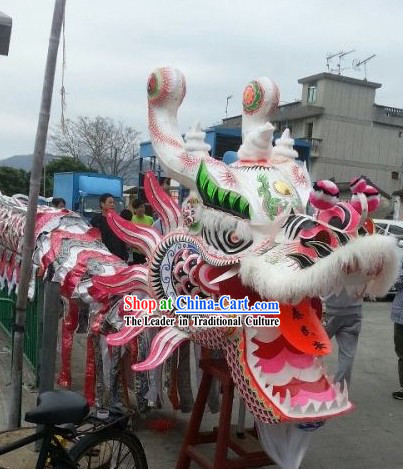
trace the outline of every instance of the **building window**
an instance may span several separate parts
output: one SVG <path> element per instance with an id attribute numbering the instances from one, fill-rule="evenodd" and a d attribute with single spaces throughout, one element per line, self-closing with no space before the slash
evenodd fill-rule
<path id="1" fill-rule="evenodd" d="M 391 178 L 394 180 L 398 180 L 399 178 L 399 173 L 397 172 L 392 172 L 391 174 Z"/>
<path id="2" fill-rule="evenodd" d="M 281 133 L 288 128 L 290 132 L 291 135 L 292 133 L 292 125 L 291 125 L 286 121 L 280 121 L 275 124 L 275 131 L 281 132 Z"/>
<path id="3" fill-rule="evenodd" d="M 305 124 L 305 138 L 311 139 L 313 135 L 313 122 L 309 122 Z"/>
<path id="4" fill-rule="evenodd" d="M 291 136 L 292 134 L 292 125 L 289 125 L 288 122 L 282 122 L 280 128 L 278 130 L 282 133 L 287 129 L 289 129 Z"/>
<path id="5" fill-rule="evenodd" d="M 316 83 L 314 84 L 309 84 L 308 86 L 307 97 L 307 101 L 308 103 L 312 103 L 316 102 L 317 91 L 317 87 Z"/>

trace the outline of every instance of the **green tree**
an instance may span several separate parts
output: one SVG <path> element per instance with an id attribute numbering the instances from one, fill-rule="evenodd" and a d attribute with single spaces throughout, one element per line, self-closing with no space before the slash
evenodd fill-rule
<path id="1" fill-rule="evenodd" d="M 22 169 L 17 169 L 10 167 L 0 167 L 0 191 L 4 194 L 9 196 L 20 193 L 21 194 L 28 194 L 29 184 L 29 177 L 27 173 Z"/>
<path id="2" fill-rule="evenodd" d="M 51 197 L 53 194 L 53 181 L 55 173 L 66 172 L 98 172 L 88 168 L 85 164 L 78 160 L 69 156 L 65 156 L 60 158 L 50 161 L 46 166 L 44 171 L 46 180 L 45 182 L 45 197 Z M 44 179 L 42 174 L 41 183 L 41 194 L 44 193 L 43 187 L 43 183 Z"/>

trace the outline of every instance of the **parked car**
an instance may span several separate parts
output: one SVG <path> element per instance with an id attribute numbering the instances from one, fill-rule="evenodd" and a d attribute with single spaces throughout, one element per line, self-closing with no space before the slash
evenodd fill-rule
<path id="1" fill-rule="evenodd" d="M 388 236 L 394 236 L 398 241 L 398 246 L 403 249 L 403 221 L 398 220 L 380 219 L 374 219 L 376 230 L 377 233 L 382 234 Z M 396 289 L 394 284 L 389 291 L 387 297 L 394 297 L 396 293 Z"/>
<path id="2" fill-rule="evenodd" d="M 373 219 L 376 227 L 376 232 L 380 234 L 388 235 L 392 235 L 398 239 L 398 241 L 403 241 L 403 221 L 398 220 L 378 219 Z M 403 243 L 399 243 L 399 247 L 403 247 Z"/>

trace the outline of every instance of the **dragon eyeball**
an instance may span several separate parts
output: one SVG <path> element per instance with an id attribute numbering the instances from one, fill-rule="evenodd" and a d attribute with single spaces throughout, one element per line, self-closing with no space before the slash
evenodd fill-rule
<path id="1" fill-rule="evenodd" d="M 371 186 L 366 186 L 364 193 L 367 198 L 368 206 L 368 210 L 369 212 L 373 212 L 379 207 L 380 203 L 380 195 L 377 189 Z"/>
<path id="2" fill-rule="evenodd" d="M 313 184 L 313 189 L 310 194 L 309 201 L 311 205 L 320 210 L 326 210 L 331 208 L 336 205 L 339 201 L 339 190 L 336 184 L 329 180 L 322 180 L 317 182 Z"/>
<path id="3" fill-rule="evenodd" d="M 373 212 L 379 207 L 380 203 L 380 195 L 377 189 L 372 186 L 367 185 L 361 193 L 366 197 L 368 209 L 369 213 Z M 354 193 L 351 200 L 351 204 L 356 211 L 361 214 L 362 212 L 362 203 L 358 193 Z"/>
<path id="4" fill-rule="evenodd" d="M 355 210 L 360 214 L 361 214 L 362 210 L 362 206 L 361 201 L 357 193 L 354 193 L 352 196 L 350 203 Z"/>
<path id="5" fill-rule="evenodd" d="M 364 191 L 367 186 L 366 181 L 364 178 L 360 177 L 355 177 L 357 178 L 353 178 L 350 183 L 350 189 L 353 194 L 361 193 L 364 192 Z"/>

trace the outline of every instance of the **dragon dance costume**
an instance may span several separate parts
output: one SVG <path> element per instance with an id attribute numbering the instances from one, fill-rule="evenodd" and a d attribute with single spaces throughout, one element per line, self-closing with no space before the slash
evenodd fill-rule
<path id="1" fill-rule="evenodd" d="M 224 294 L 240 300 L 248 295 L 250 302 L 271 300 L 280 302 L 281 323 L 279 328 L 249 327 L 222 328 L 166 327 L 155 332 L 146 357 L 141 355 L 131 367 L 138 374 L 159 367 L 184 344 L 190 342 L 218 351 L 226 358 L 235 386 L 255 420 L 262 445 L 283 469 L 298 469 L 312 434 L 303 430 L 353 409 L 346 386 L 341 390 L 326 373 L 321 358 L 331 352 L 331 344 L 320 322 L 321 304 L 318 298 L 346 288 L 350 292 L 382 297 L 396 277 L 401 262 L 394 238 L 377 235 L 368 214 L 380 202 L 376 190 L 359 179 L 352 182 L 351 202 L 340 202 L 337 186 L 330 181 L 319 181 L 312 187 L 306 167 L 299 162 L 288 129 L 272 146 L 273 127 L 269 121 L 279 102 L 279 89 L 265 76 L 249 83 L 243 94 L 242 143 L 236 161 L 228 165 L 211 157 L 202 131 L 196 126 L 183 140 L 177 126 L 177 112 L 186 92 L 185 79 L 180 71 L 167 67 L 153 72 L 148 81 L 148 109 L 150 138 L 165 173 L 192 191 L 181 208 L 161 189 L 152 173 L 145 177 L 145 189 L 148 200 L 161 219 L 164 235 L 151 226 L 133 224 L 112 212 L 107 214 L 108 223 L 118 237 L 146 256 L 148 264 L 129 266 L 108 252 L 100 241 L 99 234 L 72 212 L 39 207 L 37 216 L 34 274 L 60 284 L 65 310 L 62 341 L 62 368 L 58 383 L 68 387 L 71 383 L 70 360 L 73 334 L 78 324 L 77 299 L 90 304 L 90 334 L 88 340 L 86 395 L 91 402 L 95 397 L 95 343 L 103 333 L 109 346 L 128 346 L 144 333 L 144 327 L 126 327 L 123 318 L 123 296 L 128 293 L 160 300 L 185 295 L 216 299 Z M 21 249 L 26 207 L 16 199 L 2 196 L 0 202 L 0 275 L 10 288 L 18 284 Z M 115 390 L 116 373 L 109 384 Z M 312 216 L 309 206 L 315 209 Z"/>

